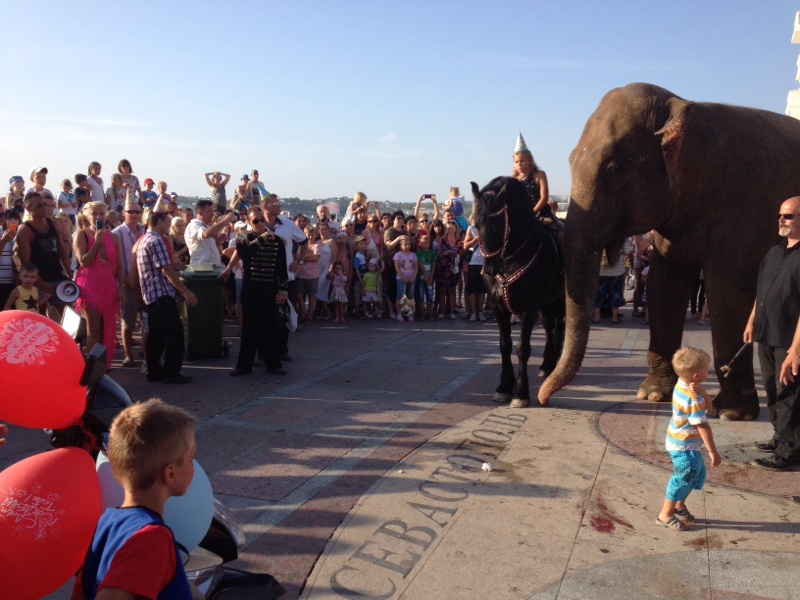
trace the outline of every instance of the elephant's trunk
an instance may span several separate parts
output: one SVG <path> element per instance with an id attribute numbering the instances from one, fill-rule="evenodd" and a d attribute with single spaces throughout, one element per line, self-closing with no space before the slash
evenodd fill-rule
<path id="1" fill-rule="evenodd" d="M 556 368 L 540 387 L 538 398 L 540 404 L 546 405 L 553 394 L 572 381 L 580 368 L 586 350 L 597 289 L 602 250 L 589 240 L 575 240 L 569 233 L 570 222 L 568 218 L 565 241 L 566 303 L 566 327 L 564 349 Z"/>

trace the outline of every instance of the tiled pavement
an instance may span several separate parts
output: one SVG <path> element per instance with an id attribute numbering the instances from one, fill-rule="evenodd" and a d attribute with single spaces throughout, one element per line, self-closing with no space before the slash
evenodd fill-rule
<path id="1" fill-rule="evenodd" d="M 634 392 L 643 375 L 648 330 L 628 317 L 622 325 L 601 324 L 593 329 L 584 366 L 575 382 L 552 399 L 550 407 L 512 410 L 490 402 L 499 372 L 496 328 L 493 323 L 356 321 L 343 325 L 316 323 L 290 338 L 293 358 L 285 377 L 260 374 L 232 379 L 226 375 L 236 356 L 187 364 L 186 373 L 196 376 L 192 385 L 170 387 L 146 383 L 137 371 L 116 369 L 113 376 L 138 400 L 157 394 L 199 416 L 198 457 L 218 494 L 246 525 L 248 544 L 238 566 L 272 573 L 287 587 L 287 598 L 537 598 L 712 598 L 727 599 L 800 597 L 796 535 L 800 508 L 786 496 L 800 494 L 797 473 L 766 473 L 745 466 L 749 444 L 770 435 L 764 415 L 754 423 L 714 423 L 715 434 L 726 464 L 709 472 L 709 484 L 689 504 L 702 523 L 682 534 L 654 526 L 654 518 L 669 473 L 662 446 L 669 407 L 635 401 Z M 14 429 L 0 467 L 45 448 L 41 434 Z M 710 332 L 689 321 L 684 342 L 710 349 Z M 541 349 L 541 331 L 534 330 L 535 353 Z M 479 470 L 485 461 L 493 470 Z"/>

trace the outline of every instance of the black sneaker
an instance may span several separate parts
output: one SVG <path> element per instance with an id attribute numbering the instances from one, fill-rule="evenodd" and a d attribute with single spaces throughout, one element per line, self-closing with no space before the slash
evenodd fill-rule
<path id="1" fill-rule="evenodd" d="M 768 458 L 761 458 L 753 460 L 750 464 L 753 466 L 763 469 L 773 471 L 794 471 L 800 469 L 800 460 L 790 460 L 776 456 Z"/>
<path id="2" fill-rule="evenodd" d="M 758 442 L 752 445 L 752 449 L 762 452 L 774 453 L 778 445 L 776 440 L 772 439 L 765 442 Z"/>

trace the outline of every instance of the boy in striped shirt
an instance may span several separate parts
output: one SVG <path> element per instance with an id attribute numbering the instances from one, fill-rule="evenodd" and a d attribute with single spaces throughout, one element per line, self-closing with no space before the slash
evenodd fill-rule
<path id="1" fill-rule="evenodd" d="M 706 475 L 706 470 L 701 451 L 704 444 L 711 458 L 711 465 L 716 468 L 721 462 L 721 457 L 716 448 L 710 426 L 706 418 L 706 408 L 713 401 L 700 383 L 707 381 L 711 359 L 705 351 L 686 346 L 676 352 L 672 360 L 672 366 L 679 378 L 674 388 L 672 400 L 672 415 L 666 437 L 666 448 L 670 455 L 674 468 L 673 474 L 668 484 L 662 509 L 656 523 L 681 532 L 695 523 L 695 518 L 684 504 L 691 490 L 702 490 Z"/>

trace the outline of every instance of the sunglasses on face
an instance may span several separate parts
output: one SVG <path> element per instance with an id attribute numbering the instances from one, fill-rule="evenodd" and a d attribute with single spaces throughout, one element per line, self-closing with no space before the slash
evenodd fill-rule
<path id="1" fill-rule="evenodd" d="M 251 221 L 253 225 L 256 225 L 262 223 L 266 223 L 268 219 L 264 218 L 255 218 Z"/>
<path id="2" fill-rule="evenodd" d="M 135 210 L 126 210 L 125 212 L 128 214 L 141 214 L 142 212 L 143 211 Z"/>
<path id="3" fill-rule="evenodd" d="M 427 220 L 423 220 L 419 222 L 422 224 L 427 224 L 430 222 Z"/>
<path id="4" fill-rule="evenodd" d="M 36 203 L 31 205 L 31 208 L 34 209 L 38 209 L 45 208 L 48 206 L 47 203 L 41 202 L 40 203 Z"/>
<path id="5" fill-rule="evenodd" d="M 779 219 L 782 218 L 787 221 L 790 221 L 794 219 L 796 215 L 794 214 L 786 214 L 780 213 L 779 215 Z"/>
<path id="6" fill-rule="evenodd" d="M 370 219 L 372 220 L 368 220 L 368 223 L 378 223 L 378 221 L 374 219 Z"/>

